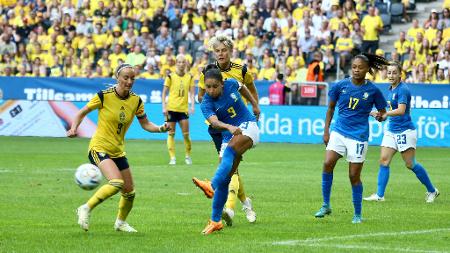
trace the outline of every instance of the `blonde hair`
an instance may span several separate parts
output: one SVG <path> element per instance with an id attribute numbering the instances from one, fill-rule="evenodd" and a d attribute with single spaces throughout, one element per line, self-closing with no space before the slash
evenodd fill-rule
<path id="1" fill-rule="evenodd" d="M 186 58 L 184 54 L 180 54 L 176 56 L 176 61 L 181 60 L 185 60 L 186 62 Z"/>
<path id="2" fill-rule="evenodd" d="M 209 46 L 208 44 L 210 50 L 214 50 L 218 45 L 220 43 L 224 44 L 230 51 L 232 51 L 234 46 L 232 39 L 225 35 L 218 35 L 213 37 L 212 37 L 209 42 Z"/>

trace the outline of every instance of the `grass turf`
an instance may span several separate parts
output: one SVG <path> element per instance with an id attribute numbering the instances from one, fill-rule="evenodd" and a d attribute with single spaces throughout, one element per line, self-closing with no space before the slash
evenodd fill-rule
<path id="1" fill-rule="evenodd" d="M 441 196 L 432 204 L 426 204 L 424 200 L 425 187 L 418 181 L 414 174 L 405 168 L 398 154 L 391 163 L 391 177 L 386 193 L 386 203 L 363 203 L 363 223 L 358 225 L 351 224 L 353 209 L 346 162 L 342 159 L 336 166 L 331 200 L 333 215 L 323 219 L 317 219 L 312 216 L 321 207 L 321 170 L 324 154 L 324 145 L 269 144 L 265 142 L 246 154 L 240 168 L 247 194 L 252 198 L 258 218 L 254 225 L 247 222 L 239 204 L 233 226 L 206 237 L 200 234 L 210 215 L 211 203 L 191 182 L 192 177 L 211 178 L 217 165 L 217 157 L 210 142 L 193 142 L 193 166 L 184 165 L 183 143 L 177 142 L 178 165 L 169 167 L 165 142 L 132 140 L 127 141 L 127 155 L 132 169 L 137 193 L 134 207 L 127 221 L 138 230 L 138 234 L 126 234 L 113 231 L 119 196 L 115 196 L 101 204 L 92 213 L 89 233 L 82 231 L 76 223 L 75 209 L 94 193 L 82 190 L 74 183 L 73 175 L 77 166 L 87 162 L 88 139 L 0 137 L 0 211 L 0 252 L 136 252 L 369 252 L 377 251 L 392 252 L 411 252 L 450 251 L 449 186 L 450 178 L 447 167 L 450 161 L 449 149 L 439 148 L 418 148 L 417 159 L 429 172 L 432 181 L 441 192 Z M 376 190 L 379 148 L 371 146 L 362 176 L 365 197 Z"/>

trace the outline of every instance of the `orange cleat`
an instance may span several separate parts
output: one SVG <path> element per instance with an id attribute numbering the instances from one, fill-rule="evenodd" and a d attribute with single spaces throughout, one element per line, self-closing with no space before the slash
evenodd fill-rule
<path id="1" fill-rule="evenodd" d="M 216 222 L 209 220 L 207 225 L 203 230 L 201 233 L 204 235 L 208 235 L 214 232 L 214 231 L 218 231 L 222 229 L 223 227 L 222 221 Z"/>
<path id="2" fill-rule="evenodd" d="M 214 191 L 212 187 L 211 182 L 208 180 L 203 180 L 205 181 L 200 180 L 195 177 L 193 177 L 192 182 L 203 191 L 207 198 L 211 199 L 214 195 Z"/>

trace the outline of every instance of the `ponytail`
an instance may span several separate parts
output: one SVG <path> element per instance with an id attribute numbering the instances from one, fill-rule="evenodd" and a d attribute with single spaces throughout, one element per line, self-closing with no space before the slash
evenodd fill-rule
<path id="1" fill-rule="evenodd" d="M 361 53 L 363 54 L 356 55 L 353 59 L 353 60 L 358 59 L 360 59 L 364 61 L 368 64 L 369 68 L 369 73 L 372 75 L 374 75 L 374 71 L 380 70 L 385 66 L 389 65 L 389 61 L 383 57 L 381 56 L 365 53 Z"/>

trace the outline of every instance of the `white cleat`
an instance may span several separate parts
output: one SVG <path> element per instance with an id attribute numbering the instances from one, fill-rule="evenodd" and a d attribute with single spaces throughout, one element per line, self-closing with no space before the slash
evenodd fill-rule
<path id="1" fill-rule="evenodd" d="M 369 196 L 370 197 L 362 198 L 366 201 L 372 201 L 381 202 L 385 201 L 385 198 L 384 197 L 380 197 L 375 193 Z"/>
<path id="2" fill-rule="evenodd" d="M 426 198 L 425 196 L 426 203 L 433 203 L 434 201 L 440 194 L 439 190 L 436 187 L 434 192 L 427 192 L 426 194 Z"/>
<path id="3" fill-rule="evenodd" d="M 169 164 L 170 165 L 176 165 L 176 158 L 171 158 Z"/>
<path id="4" fill-rule="evenodd" d="M 235 214 L 233 209 L 229 208 L 224 208 L 222 214 L 222 218 L 225 222 L 227 226 L 232 226 L 233 220 Z"/>
<path id="5" fill-rule="evenodd" d="M 192 165 L 192 161 L 191 157 L 187 156 L 186 155 L 185 160 L 186 165 Z"/>
<path id="6" fill-rule="evenodd" d="M 138 231 L 136 230 L 127 223 L 128 222 L 122 221 L 117 219 L 114 225 L 114 229 L 117 231 L 123 232 L 134 233 Z"/>
<path id="7" fill-rule="evenodd" d="M 77 208 L 78 223 L 83 230 L 88 231 L 89 227 L 90 208 L 86 205 L 88 204 L 84 204 Z"/>
<path id="8" fill-rule="evenodd" d="M 257 222 L 256 221 L 256 214 L 254 210 L 253 209 L 251 199 L 247 197 L 245 201 L 243 203 L 242 201 L 243 208 L 241 209 L 245 212 L 247 220 L 251 223 Z"/>

